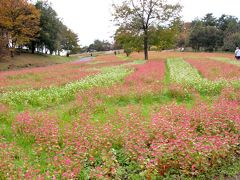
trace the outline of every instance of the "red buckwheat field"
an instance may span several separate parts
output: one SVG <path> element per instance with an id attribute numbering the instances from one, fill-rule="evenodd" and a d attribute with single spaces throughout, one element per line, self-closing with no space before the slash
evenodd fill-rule
<path id="1" fill-rule="evenodd" d="M 130 60 L 123 60 L 121 56 L 103 55 L 89 61 L 69 63 L 61 65 L 5 72 L 1 72 L 0 121 L 1 119 L 0 140 L 1 151 L 0 156 L 0 176 L 10 179 L 79 179 L 87 177 L 91 179 L 124 179 L 124 177 L 132 177 L 136 179 L 142 177 L 149 178 L 158 177 L 162 178 L 187 177 L 213 177 L 212 172 L 229 164 L 239 165 L 240 112 L 239 65 L 231 65 L 231 60 L 224 62 L 212 59 L 213 53 L 208 59 L 208 54 L 174 53 L 165 52 L 152 54 L 153 59 L 147 61 L 137 60 L 138 53 L 133 54 Z M 199 91 L 199 86 L 204 87 L 204 91 Z M 209 84 L 215 88 L 213 94 Z M 189 60 L 194 54 L 197 58 Z M 218 87 L 219 80 L 223 83 Z M 185 72 L 181 72 L 182 67 Z"/>

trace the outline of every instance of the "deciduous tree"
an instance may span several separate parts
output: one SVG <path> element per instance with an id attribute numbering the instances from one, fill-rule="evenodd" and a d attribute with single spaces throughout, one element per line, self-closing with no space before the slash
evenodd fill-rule
<path id="1" fill-rule="evenodd" d="M 59 20 L 56 12 L 47 2 L 39 1 L 36 3 L 36 8 L 41 12 L 40 25 L 41 28 L 38 39 L 37 39 L 36 43 L 38 47 L 39 48 L 43 49 L 45 48 L 49 50 L 51 54 L 58 49 L 58 42 L 57 44 L 59 29 L 60 31 L 60 25 Z M 34 49 L 36 48 L 34 47 L 33 47 Z"/>
<path id="2" fill-rule="evenodd" d="M 125 51 L 128 57 L 132 51 L 139 51 L 143 49 L 143 45 L 142 42 L 143 38 L 142 34 L 141 34 L 137 31 L 133 31 L 132 29 L 128 29 L 128 27 L 123 27 L 123 26 L 118 28 L 115 34 L 115 36 L 114 38 L 116 43 L 120 45 L 124 50 L 124 53 Z"/>
<path id="3" fill-rule="evenodd" d="M 64 24 L 63 26 L 63 30 L 61 34 L 59 35 L 62 36 L 61 47 L 62 50 L 65 50 L 71 53 L 75 52 L 79 47 L 78 42 L 78 38 L 77 34 L 76 34 L 70 29 L 68 29 Z"/>
<path id="4" fill-rule="evenodd" d="M 151 27 L 149 31 L 150 33 L 149 39 L 149 43 L 152 47 L 153 46 L 157 47 L 158 50 L 174 48 L 176 44 L 178 36 L 180 32 L 180 26 L 179 21 L 175 21 L 177 22 L 173 22 L 169 27 L 160 26 L 156 28 L 152 27 Z"/>
<path id="5" fill-rule="evenodd" d="M 237 33 L 234 33 L 230 35 L 225 37 L 224 42 L 223 50 L 224 49 L 226 51 L 233 51 L 237 48 L 235 47 L 239 47 L 240 45 L 240 32 L 235 32 Z"/>
<path id="6" fill-rule="evenodd" d="M 34 39 L 39 31 L 39 20 L 40 16 L 39 12 L 35 7 L 35 6 L 30 3 L 26 0 L 0 0 L 0 27 L 2 31 L 7 38 L 8 45 L 9 47 L 14 49 L 18 46 L 20 46 L 24 45 Z"/>
<path id="7" fill-rule="evenodd" d="M 63 23 L 59 18 L 56 12 L 51 6 L 48 2 L 38 1 L 36 4 L 36 8 L 40 11 L 41 15 L 40 20 L 40 25 L 41 29 L 38 37 L 37 40 L 32 42 L 32 50 L 33 54 L 36 47 L 37 45 L 38 49 L 45 49 L 45 52 L 49 51 L 51 55 L 54 52 L 60 54 L 60 52 L 64 50 L 68 51 L 72 51 L 70 53 L 77 48 L 78 48 L 78 38 L 77 34 L 76 34 L 65 25 Z"/>
<path id="8" fill-rule="evenodd" d="M 111 50 L 112 46 L 111 48 L 112 44 L 107 41 L 103 40 L 103 41 L 96 39 L 93 43 L 92 45 L 91 43 L 88 49 L 90 51 L 94 51 L 92 50 L 99 51 L 107 51 Z"/>
<path id="9" fill-rule="evenodd" d="M 113 16 L 116 23 L 117 21 L 117 25 L 126 27 L 130 28 L 134 31 L 138 31 L 138 32 L 143 34 L 143 42 L 145 59 L 147 60 L 148 58 L 149 32 L 150 25 L 151 26 L 156 26 L 162 24 L 166 24 L 172 21 L 176 18 L 179 17 L 179 13 L 182 7 L 178 4 L 174 4 L 174 5 L 169 3 L 165 0 L 125 0 L 120 4 L 115 4 L 113 5 L 114 11 Z"/>
<path id="10" fill-rule="evenodd" d="M 218 48 L 220 43 L 221 45 L 221 31 L 217 28 L 213 26 L 203 26 L 199 25 L 201 26 L 195 26 L 191 32 L 189 39 L 189 44 L 196 50 L 200 50 L 200 48 L 202 48 L 207 51 L 212 51 Z"/>

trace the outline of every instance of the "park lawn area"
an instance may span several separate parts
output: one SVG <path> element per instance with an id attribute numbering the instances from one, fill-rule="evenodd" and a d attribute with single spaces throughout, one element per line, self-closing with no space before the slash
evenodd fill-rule
<path id="1" fill-rule="evenodd" d="M 240 62 L 235 61 L 231 54 L 211 53 L 150 52 L 150 61 L 143 61 L 143 53 L 133 53 L 129 59 L 122 55 L 101 55 L 88 62 L 68 62 L 63 64 L 46 67 L 0 72 L 0 149 L 0 179 L 128 179 L 208 179 L 237 177 L 240 172 L 240 66 Z"/>
<path id="2" fill-rule="evenodd" d="M 60 64 L 76 60 L 80 59 L 81 56 L 72 56 L 68 57 L 62 56 L 57 56 L 41 54 L 31 54 L 23 53 L 19 55 L 15 55 L 14 58 L 8 57 L 7 57 L 0 59 L 0 71 L 14 70 L 26 68 L 41 67 L 58 64 Z"/>

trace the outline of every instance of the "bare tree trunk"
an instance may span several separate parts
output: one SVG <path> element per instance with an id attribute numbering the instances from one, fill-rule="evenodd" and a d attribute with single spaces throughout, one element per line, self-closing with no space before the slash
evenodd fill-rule
<path id="1" fill-rule="evenodd" d="M 14 52 L 11 48 L 10 53 L 11 58 L 15 57 L 14 56 Z"/>
<path id="2" fill-rule="evenodd" d="M 36 47 L 35 46 L 36 44 L 33 40 L 31 43 L 31 53 L 34 54 L 35 53 L 35 49 Z"/>
<path id="3" fill-rule="evenodd" d="M 148 60 L 148 30 L 144 30 L 144 54 L 145 60 Z"/>

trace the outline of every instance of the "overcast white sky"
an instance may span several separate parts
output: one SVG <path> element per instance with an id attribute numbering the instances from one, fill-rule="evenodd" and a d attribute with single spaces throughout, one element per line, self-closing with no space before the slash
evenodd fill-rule
<path id="1" fill-rule="evenodd" d="M 53 8 L 57 11 L 59 17 L 61 17 L 64 23 L 76 33 L 78 34 L 80 41 L 81 46 L 91 44 L 95 39 L 106 40 L 110 40 L 114 32 L 114 27 L 113 22 L 111 22 L 111 3 L 121 0 L 49 0 L 52 4 Z M 223 14 L 232 15 L 237 17 L 240 19 L 240 0 L 181 0 L 181 4 L 184 6 L 182 14 L 184 21 L 191 21 L 197 17 L 201 18 L 207 13 L 213 13 L 217 17 Z"/>

